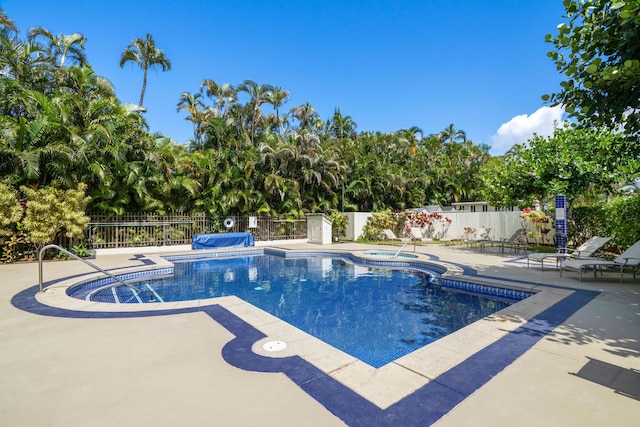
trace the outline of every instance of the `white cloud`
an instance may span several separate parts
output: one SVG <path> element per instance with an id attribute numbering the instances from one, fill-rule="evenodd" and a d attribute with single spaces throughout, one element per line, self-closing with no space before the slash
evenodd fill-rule
<path id="1" fill-rule="evenodd" d="M 549 136 L 553 134 L 554 124 L 561 125 L 564 112 L 564 106 L 545 107 L 540 108 L 531 115 L 524 114 L 516 116 L 499 127 L 496 134 L 491 137 L 492 143 L 491 154 L 496 155 L 501 155 L 507 152 L 515 144 L 525 143 L 529 139 L 535 134 L 542 136 Z"/>

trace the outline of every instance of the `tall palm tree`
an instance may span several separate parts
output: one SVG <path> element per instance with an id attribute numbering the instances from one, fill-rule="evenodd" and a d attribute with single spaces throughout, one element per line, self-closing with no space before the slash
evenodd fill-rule
<path id="1" fill-rule="evenodd" d="M 28 37 L 29 41 L 35 41 L 38 37 L 46 39 L 47 46 L 47 56 L 52 64 L 60 68 L 64 67 L 67 59 L 79 65 L 87 65 L 87 59 L 84 50 L 84 44 L 86 40 L 85 36 L 79 33 L 75 33 L 66 35 L 62 34 L 56 36 L 48 30 L 42 27 L 34 27 L 29 30 Z"/>
<path id="2" fill-rule="evenodd" d="M 196 147 L 200 147 L 202 143 L 202 139 L 204 120 L 205 116 L 204 111 L 205 104 L 200 99 L 202 95 L 199 93 L 194 94 L 187 92 L 183 92 L 177 105 L 177 111 L 185 110 L 190 115 L 185 119 L 193 123 L 194 137 L 194 143 Z"/>
<path id="3" fill-rule="evenodd" d="M 280 122 L 279 108 L 284 104 L 290 99 L 290 95 L 289 91 L 285 90 L 278 86 L 275 86 L 272 90 L 270 94 L 268 95 L 269 101 L 273 106 L 276 112 L 276 121 L 279 128 L 281 124 Z"/>
<path id="4" fill-rule="evenodd" d="M 160 66 L 163 72 L 171 69 L 171 61 L 165 56 L 164 52 L 156 47 L 156 43 L 151 34 L 147 33 L 145 39 L 139 38 L 135 38 L 125 49 L 122 54 L 120 61 L 120 66 L 122 69 L 127 62 L 133 62 L 139 65 L 143 72 L 143 83 L 140 97 L 139 106 L 142 107 L 146 89 L 148 69 Z"/>
<path id="5" fill-rule="evenodd" d="M 262 113 L 261 108 L 262 104 L 270 102 L 270 97 L 273 90 L 273 86 L 266 84 L 259 84 L 251 80 L 246 80 L 238 86 L 237 91 L 246 93 L 251 97 L 247 105 L 249 107 L 251 123 L 250 136 L 252 144 L 253 143 L 257 126 L 262 117 Z"/>

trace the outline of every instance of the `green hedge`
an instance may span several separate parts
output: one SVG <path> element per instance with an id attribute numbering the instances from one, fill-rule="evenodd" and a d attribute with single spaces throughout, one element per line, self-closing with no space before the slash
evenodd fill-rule
<path id="1" fill-rule="evenodd" d="M 618 196 L 605 204 L 575 207 L 572 213 L 570 235 L 572 240 L 581 243 L 593 236 L 606 236 L 612 238 L 611 244 L 617 246 L 622 252 L 640 239 L 640 194 L 631 196 Z"/>
<path id="2" fill-rule="evenodd" d="M 605 224 L 608 235 L 612 237 L 614 243 L 624 249 L 628 248 L 636 242 L 640 240 L 640 195 L 636 195 L 632 197 L 619 197 L 610 202 L 605 209 L 606 215 Z"/>

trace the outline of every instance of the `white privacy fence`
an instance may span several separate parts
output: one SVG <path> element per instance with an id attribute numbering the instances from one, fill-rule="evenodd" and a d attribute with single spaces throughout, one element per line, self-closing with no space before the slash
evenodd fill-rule
<path id="1" fill-rule="evenodd" d="M 483 228 L 489 230 L 487 234 L 489 239 L 498 240 L 502 238 L 509 238 L 517 230 L 522 227 L 522 222 L 518 212 L 508 211 L 501 211 L 497 212 L 448 212 L 443 214 L 443 216 L 452 220 L 452 222 L 448 231 L 452 231 L 455 229 L 462 229 L 469 227 L 477 230 Z"/>
<path id="2" fill-rule="evenodd" d="M 540 224 L 542 229 L 550 230 L 545 233 L 541 233 L 534 223 L 524 221 L 520 216 L 521 211 L 498 211 L 496 212 L 449 212 L 443 213 L 443 216 L 451 219 L 452 221 L 449 231 L 453 232 L 454 229 L 469 227 L 477 230 L 482 228 L 489 229 L 488 238 L 494 240 L 507 239 L 513 235 L 517 230 L 523 227 L 527 230 L 527 239 L 529 243 L 548 244 L 553 244 L 554 232 L 552 223 Z"/>
<path id="3" fill-rule="evenodd" d="M 448 211 L 439 213 L 445 218 L 450 218 L 451 224 L 442 239 L 446 239 L 459 236 L 466 227 L 476 229 L 490 229 L 485 237 L 494 240 L 507 239 L 524 225 L 527 231 L 528 242 L 535 243 L 553 244 L 554 231 L 551 223 L 545 224 L 545 228 L 552 230 L 545 234 L 539 233 L 534 224 L 524 223 L 520 215 L 521 211 L 473 212 Z M 346 216 L 348 221 L 346 236 L 347 240 L 355 240 L 362 235 L 362 230 L 371 214 L 362 212 L 346 212 L 341 214 Z"/>

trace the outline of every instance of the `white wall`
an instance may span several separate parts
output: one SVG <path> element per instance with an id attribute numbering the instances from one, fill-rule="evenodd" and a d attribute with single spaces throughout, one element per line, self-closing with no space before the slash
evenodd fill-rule
<path id="1" fill-rule="evenodd" d="M 372 213 L 368 212 L 342 212 L 341 215 L 347 217 L 346 240 L 353 241 L 357 240 L 362 234 L 363 229 L 366 224 L 368 218 L 372 216 Z"/>

